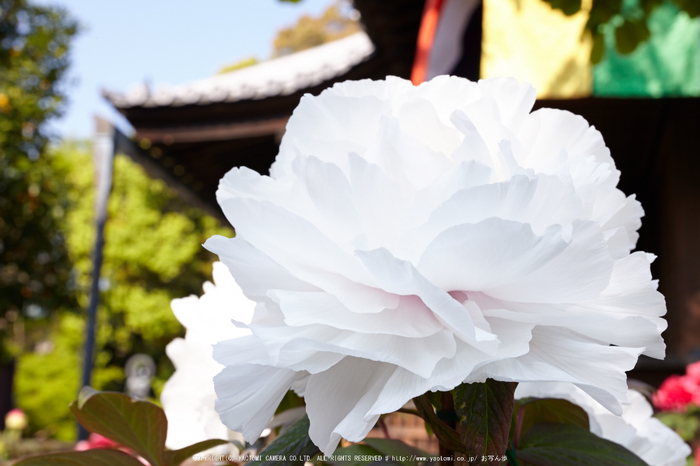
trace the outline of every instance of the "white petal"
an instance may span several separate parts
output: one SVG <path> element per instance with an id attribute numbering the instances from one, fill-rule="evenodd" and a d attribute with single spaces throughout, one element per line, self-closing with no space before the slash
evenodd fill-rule
<path id="1" fill-rule="evenodd" d="M 277 407 L 297 376 L 296 372 L 289 370 L 252 364 L 244 364 L 235 366 L 228 366 L 215 377 L 214 381 L 217 398 L 215 406 L 223 423 L 232 430 L 241 432 L 246 440 L 251 443 L 257 439 L 273 416 Z"/>
<path id="2" fill-rule="evenodd" d="M 532 179 L 525 176 L 517 176 L 506 182 L 471 187 L 458 191 L 436 208 L 424 224 L 407 232 L 400 238 L 401 246 L 408 248 L 421 254 L 430 242 L 440 233 L 451 227 L 467 223 L 477 223 L 490 218 L 499 218 L 528 224 L 534 232 L 541 235 L 551 225 L 567 225 L 580 218 L 582 213 L 582 208 L 570 185 L 563 184 L 557 177 L 543 176 Z"/>
<path id="3" fill-rule="evenodd" d="M 536 236 L 528 225 L 494 218 L 486 220 L 474 225 L 466 224 L 453 227 L 440 234 L 426 249 L 418 265 L 419 270 L 434 284 L 446 290 L 481 291 L 491 296 L 512 301 L 533 302 L 560 302 L 564 300 L 584 300 L 597 296 L 608 284 L 613 262 L 602 243 L 599 232 L 594 224 L 574 223 L 571 241 L 566 241 L 560 228 L 549 227 L 542 236 Z"/>
<path id="4" fill-rule="evenodd" d="M 286 344 L 284 349 L 287 356 L 297 350 L 303 355 L 304 350 L 313 354 L 313 351 L 335 355 L 345 355 L 368 360 L 393 364 L 424 377 L 429 377 L 439 361 L 445 358 L 451 358 L 455 355 L 456 343 L 452 334 L 445 331 L 424 338 L 416 339 L 390 335 L 384 336 L 379 340 L 375 335 L 367 335 L 349 332 L 340 332 L 332 333 L 327 330 L 324 335 L 325 339 L 295 339 Z M 282 359 L 278 364 L 298 370 L 305 370 L 312 373 L 321 372 L 307 361 L 302 364 L 291 365 Z"/>
<path id="5" fill-rule="evenodd" d="M 362 233 L 361 228 L 360 218 L 354 206 L 353 195 L 349 182 L 342 170 L 336 165 L 323 162 L 315 157 L 299 157 L 294 160 L 293 169 L 298 172 L 299 180 L 303 185 L 309 196 L 309 203 L 313 205 L 318 213 L 315 224 L 322 226 L 322 231 L 339 244 L 350 242 L 353 238 Z"/>
<path id="6" fill-rule="evenodd" d="M 416 295 L 431 309 L 437 318 L 460 338 L 479 346 L 482 350 L 491 351 L 495 350 L 496 336 L 476 327 L 473 321 L 462 305 L 447 293 L 429 282 L 411 263 L 394 258 L 390 252 L 383 248 L 370 251 L 355 251 L 357 255 L 382 288 L 389 292 L 401 295 Z"/>
<path id="7" fill-rule="evenodd" d="M 379 414 L 370 414 L 369 411 L 392 371 L 392 366 L 354 358 L 345 358 L 343 361 L 324 373 L 313 375 L 309 378 L 305 393 L 310 424 L 309 436 L 325 455 L 331 455 L 342 437 L 352 441 L 361 441 L 371 429 L 379 418 Z"/>
<path id="8" fill-rule="evenodd" d="M 360 215 L 369 243 L 369 247 L 374 247 L 391 243 L 396 235 L 395 227 L 406 208 L 406 199 L 402 194 L 401 189 L 378 165 L 370 163 L 355 153 L 349 153 L 349 178 L 353 191 L 356 208 Z M 377 202 L 377 198 L 382 199 L 382 202 Z"/>
<path id="9" fill-rule="evenodd" d="M 481 381 L 487 377 L 505 381 L 537 382 L 557 381 L 574 383 L 613 413 L 622 414 L 621 403 L 626 402 L 626 376 L 625 372 L 633 368 L 642 349 L 624 348 L 603 345 L 580 336 L 566 329 L 538 327 L 532 331 L 533 336 L 528 353 L 515 359 L 497 361 L 483 367 L 466 380 L 471 381 Z"/>
<path id="10" fill-rule="evenodd" d="M 372 161 L 382 168 L 383 172 L 390 175 L 405 192 L 409 190 L 422 189 L 432 183 L 434 179 L 448 170 L 452 164 L 443 153 L 437 152 L 416 138 L 414 134 L 409 135 L 403 131 L 400 125 L 404 121 L 403 114 L 401 120 L 394 118 L 382 118 L 379 123 L 380 134 L 377 141 L 369 147 L 364 156 L 368 161 Z"/>
<path id="11" fill-rule="evenodd" d="M 275 300 L 279 303 L 287 324 L 293 326 L 311 325 L 316 323 L 359 333 L 393 335 L 416 338 L 430 336 L 444 329 L 432 313 L 418 297 L 401 297 L 399 305 L 393 309 L 385 309 L 376 313 L 356 313 L 344 305 L 334 296 L 325 292 L 305 292 L 283 291 L 273 291 Z"/>
<path id="12" fill-rule="evenodd" d="M 233 212 L 231 221 L 236 229 L 238 235 L 279 264 L 294 273 L 306 269 L 317 268 L 323 270 L 327 260 L 333 263 L 337 272 L 359 283 L 367 283 L 366 274 L 360 264 L 322 233 L 313 224 L 293 213 L 272 203 L 246 199 L 233 198 L 223 202 L 222 207 Z"/>
<path id="13" fill-rule="evenodd" d="M 433 102 L 425 99 L 416 99 L 411 101 L 402 103 L 396 112 L 399 117 L 401 131 L 410 135 L 418 141 L 429 146 L 430 150 L 436 153 L 450 154 L 460 145 L 460 138 L 449 123 L 440 116 Z M 412 162 L 417 159 L 408 157 Z"/>
<path id="14" fill-rule="evenodd" d="M 216 235 L 208 239 L 204 245 L 206 249 L 218 255 L 220 259 L 228 268 L 232 275 L 236 277 L 236 281 L 251 299 L 257 299 L 265 296 L 270 288 L 293 290 L 316 290 L 319 289 L 297 278 L 286 269 L 251 244 L 240 237 L 228 238 Z M 256 278 L 262 275 L 267 279 L 263 282 Z"/>
<path id="15" fill-rule="evenodd" d="M 513 129 L 517 132 L 528 116 L 536 100 L 536 90 L 530 85 L 526 83 L 518 83 L 518 81 L 512 78 L 495 78 L 497 79 L 480 80 L 478 84 L 481 92 L 485 95 L 492 96 L 496 103 L 500 117 L 500 121 L 506 126 Z"/>

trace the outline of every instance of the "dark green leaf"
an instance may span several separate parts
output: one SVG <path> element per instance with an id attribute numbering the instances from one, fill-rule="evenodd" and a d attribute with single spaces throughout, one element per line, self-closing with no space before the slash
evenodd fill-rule
<path id="1" fill-rule="evenodd" d="M 187 447 L 181 449 L 170 451 L 166 451 L 163 455 L 166 466 L 177 466 L 194 455 L 201 452 L 217 446 L 229 443 L 225 440 L 213 439 L 196 443 Z"/>
<path id="2" fill-rule="evenodd" d="M 637 38 L 631 22 L 626 21 L 615 30 L 616 48 L 622 54 L 628 54 L 634 51 L 638 44 Z"/>
<path id="3" fill-rule="evenodd" d="M 463 452 L 464 448 L 461 443 L 460 435 L 453 429 L 439 419 L 436 414 L 431 403 L 428 393 L 413 399 L 417 409 L 427 425 L 438 438 L 440 444 L 453 451 Z"/>
<path id="4" fill-rule="evenodd" d="M 605 51 L 605 38 L 603 34 L 597 32 L 593 34 L 593 45 L 591 51 L 590 60 L 592 64 L 600 63 L 604 55 Z"/>
<path id="5" fill-rule="evenodd" d="M 259 460 L 249 462 L 248 465 L 263 466 L 271 466 L 276 465 L 281 466 L 304 465 L 306 457 L 314 456 L 320 451 L 316 445 L 311 441 L 308 435 L 309 421 L 307 414 L 304 417 L 290 426 L 278 437 L 259 454 Z M 292 457 L 296 458 L 294 461 Z"/>
<path id="6" fill-rule="evenodd" d="M 700 3 L 696 0 L 673 0 L 680 9 L 684 11 L 692 18 L 694 18 L 700 15 Z"/>
<path id="7" fill-rule="evenodd" d="M 518 384 L 511 382 L 502 382 L 489 379 L 484 383 L 462 384 L 453 390 L 455 410 L 460 420 L 461 443 L 469 449 L 466 453 L 480 457 L 484 455 L 504 455 L 508 445 L 511 420 L 514 408 L 514 390 Z"/>
<path id="8" fill-rule="evenodd" d="M 575 14 L 581 10 L 582 3 L 581 0 L 544 0 L 550 4 L 552 8 L 561 10 L 566 16 L 571 16 Z"/>
<path id="9" fill-rule="evenodd" d="M 644 12 L 646 16 L 649 16 L 655 8 L 663 3 L 663 1 L 661 0 L 640 0 L 640 6 Z"/>
<path id="10" fill-rule="evenodd" d="M 625 448 L 615 443 L 598 437 L 582 427 L 568 424 L 552 424 L 545 423 L 532 426 L 521 440 L 520 447 L 515 453 L 520 466 L 646 466 L 645 462 Z"/>
<path id="11" fill-rule="evenodd" d="M 569 424 L 578 426 L 588 431 L 589 429 L 589 419 L 587 413 L 580 407 L 566 400 L 560 399 L 529 399 L 527 400 L 518 402 L 516 408 L 516 418 L 521 418 L 518 437 L 521 438 L 533 425 L 543 423 L 548 423 Z"/>
<path id="12" fill-rule="evenodd" d="M 615 29 L 616 46 L 618 51 L 622 54 L 628 54 L 633 52 L 641 42 L 645 41 L 651 35 L 645 21 L 633 21 L 625 19 L 622 25 Z"/>
<path id="13" fill-rule="evenodd" d="M 125 394 L 110 392 L 98 392 L 89 387 L 84 387 L 81 391 L 77 402 L 71 403 L 70 409 L 78 421 L 88 430 L 107 437 L 121 445 L 132 449 L 144 458 L 153 466 L 164 466 L 163 453 L 167 430 L 167 421 L 164 413 L 161 408 L 150 402 L 133 400 Z"/>
<path id="14" fill-rule="evenodd" d="M 430 402 L 437 411 L 441 410 L 442 408 L 442 402 L 443 392 L 428 392 L 426 395 Z"/>
<path id="15" fill-rule="evenodd" d="M 289 390 L 285 395 L 279 405 L 275 412 L 276 415 L 291 409 L 304 406 L 304 399 L 300 397 L 293 391 Z"/>
<path id="16" fill-rule="evenodd" d="M 121 451 L 110 449 L 97 449 L 93 450 L 69 452 L 62 452 L 44 455 L 39 455 L 26 458 L 14 463 L 14 466 L 144 466 L 139 460 Z"/>

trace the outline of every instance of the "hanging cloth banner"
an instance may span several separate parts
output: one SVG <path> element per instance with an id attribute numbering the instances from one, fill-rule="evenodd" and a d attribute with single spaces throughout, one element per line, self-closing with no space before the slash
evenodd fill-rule
<path id="1" fill-rule="evenodd" d="M 429 57 L 426 80 L 429 80 L 438 75 L 455 74 L 472 79 L 478 79 L 478 68 L 474 76 L 464 76 L 460 73 L 455 73 L 455 69 L 463 59 L 465 53 L 480 53 L 480 46 L 481 38 L 477 37 L 479 45 L 476 51 L 465 51 L 465 33 L 468 27 L 481 29 L 480 24 L 472 24 L 472 20 L 482 21 L 477 9 L 482 4 L 481 0 L 444 0 Z M 479 57 L 474 57 L 478 63 Z"/>
<path id="2" fill-rule="evenodd" d="M 590 61 L 592 42 L 590 34 L 584 31 L 592 0 L 583 0 L 581 11 L 568 17 L 541 0 L 484 0 L 484 28 L 482 49 L 481 78 L 511 76 L 531 84 L 538 90 L 538 98 L 568 98 L 590 96 L 592 89 L 592 75 Z"/>
<path id="3" fill-rule="evenodd" d="M 441 11 L 444 4 L 444 0 L 426 0 L 423 14 L 419 31 L 414 62 L 411 75 L 411 81 L 415 86 L 426 80 L 429 63 L 429 58 L 437 28 Z"/>
<path id="4" fill-rule="evenodd" d="M 449 74 L 454 74 L 475 80 L 479 78 L 479 67 L 481 34 L 481 17 L 477 18 L 475 14 L 481 4 L 481 0 L 427 0 L 425 6 L 420 28 L 411 80 L 415 86 L 438 75 Z M 468 57 L 468 61 L 476 64 L 475 70 L 470 70 L 465 73 L 464 68 L 459 66 L 465 59 L 465 41 L 476 41 L 476 48 L 468 52 L 476 56 Z M 465 38 L 465 33 L 468 27 L 475 27 L 475 38 Z M 472 19 L 480 23 L 472 25 Z"/>

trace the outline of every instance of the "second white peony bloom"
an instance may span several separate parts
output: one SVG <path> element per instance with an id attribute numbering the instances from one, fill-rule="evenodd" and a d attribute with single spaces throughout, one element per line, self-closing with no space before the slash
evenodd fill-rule
<path id="1" fill-rule="evenodd" d="M 175 366 L 175 372 L 166 383 L 160 397 L 168 422 L 166 446 L 171 449 L 179 449 L 208 439 L 243 440 L 239 433 L 230 431 L 220 420 L 214 408 L 216 398 L 212 378 L 224 368 L 212 358 L 212 346 L 220 341 L 250 334 L 248 330 L 234 327 L 232 319 L 244 322 L 250 322 L 255 304 L 245 297 L 224 264 L 217 262 L 213 264 L 213 282 L 204 282 L 204 293 L 201 297 L 193 296 L 173 300 L 171 306 L 176 318 L 186 329 L 185 338 L 176 338 L 166 346 L 166 353 Z M 225 446 L 216 447 L 215 452 L 223 455 L 239 453 L 237 447 Z"/>
<path id="2" fill-rule="evenodd" d="M 204 246 L 220 256 L 248 298 L 257 302 L 249 336 L 218 344 L 213 355 L 225 368 L 215 379 L 217 408 L 223 422 L 252 441 L 260 435 L 287 389 L 293 388 L 306 399 L 311 438 L 327 455 L 333 452 L 341 437 L 355 442 L 364 438 L 381 414 L 396 411 L 412 398 L 432 390 L 449 390 L 460 384 L 486 380 L 571 382 L 618 415 L 626 398 L 626 375 L 642 353 L 658 358 L 664 357 L 665 302 L 650 274 L 651 255 L 633 250 L 643 210 L 638 202 L 617 189 L 619 174 L 601 135 L 582 118 L 568 112 L 546 109 L 533 112 L 535 89 L 511 79 L 483 80 L 477 83 L 454 77 L 439 77 L 419 86 L 398 78 L 337 84 L 317 97 L 305 96 L 291 118 L 269 178 L 246 168 L 235 168 L 222 179 L 216 197 L 236 232 L 236 238 L 211 237 Z"/>

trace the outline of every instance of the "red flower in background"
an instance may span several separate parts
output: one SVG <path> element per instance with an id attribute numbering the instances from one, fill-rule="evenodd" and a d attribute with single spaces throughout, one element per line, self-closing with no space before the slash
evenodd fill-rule
<path id="1" fill-rule="evenodd" d="M 108 438 L 96 433 L 90 433 L 88 440 L 79 441 L 74 448 L 75 451 L 82 451 L 96 449 L 117 449 L 135 457 L 142 463 L 147 466 L 148 466 L 148 462 L 141 457 L 136 455 L 134 451 L 119 444 Z"/>
<path id="2" fill-rule="evenodd" d="M 82 451 L 96 449 L 124 449 L 121 446 L 112 440 L 99 434 L 91 433 L 88 440 L 83 440 L 78 442 L 73 450 Z"/>
<path id="3" fill-rule="evenodd" d="M 689 375 L 680 376 L 678 375 L 672 375 L 664 381 L 657 392 L 653 396 L 653 402 L 656 407 L 663 411 L 685 411 L 691 402 L 696 402 L 700 397 L 700 387 L 692 379 Z"/>
<path id="4" fill-rule="evenodd" d="M 686 374 L 692 381 L 695 385 L 700 386 L 700 361 L 690 364 L 686 368 Z"/>

